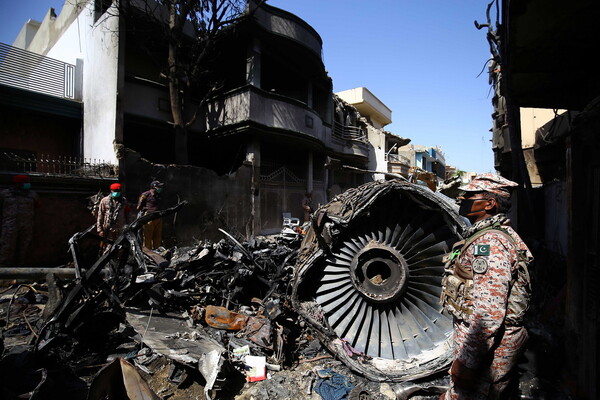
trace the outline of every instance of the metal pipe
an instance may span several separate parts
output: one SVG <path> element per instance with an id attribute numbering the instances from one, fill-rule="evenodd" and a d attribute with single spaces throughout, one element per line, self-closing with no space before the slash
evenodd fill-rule
<path id="1" fill-rule="evenodd" d="M 67 278 L 74 279 L 76 276 L 76 270 L 73 268 L 62 268 L 58 267 L 54 268 L 18 267 L 5 267 L 0 269 L 0 279 L 44 279 L 47 274 L 51 273 L 61 278 Z"/>

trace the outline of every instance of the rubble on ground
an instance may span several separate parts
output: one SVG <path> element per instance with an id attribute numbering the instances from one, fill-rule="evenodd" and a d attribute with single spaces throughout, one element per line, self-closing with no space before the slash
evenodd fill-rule
<path id="1" fill-rule="evenodd" d="M 396 181 L 370 183 L 344 193 L 316 211 L 311 225 L 285 224 L 279 236 L 243 238 L 223 230 L 221 241 L 202 240 L 190 246 L 149 251 L 140 245 L 140 228 L 150 220 L 177 212 L 185 203 L 137 219 L 112 243 L 96 235 L 93 227 L 74 235 L 68 243 L 73 262 L 38 283 L 4 282 L 0 294 L 0 323 L 2 327 L 0 369 L 0 398 L 137 399 L 416 399 L 436 399 L 448 384 L 449 334 L 447 318 L 435 311 L 434 300 L 441 256 L 464 227 L 448 199 L 419 186 Z M 531 354 L 519 391 L 528 398 L 536 398 L 548 384 L 536 376 Z M 396 323 L 400 315 L 408 326 L 398 325 L 398 334 L 409 333 L 400 349 L 386 347 L 389 337 L 372 334 Z M 387 312 L 391 304 L 399 304 L 394 316 Z M 396 277 L 394 267 L 410 272 Z M 357 332 L 347 328 L 361 321 Z"/>
<path id="2" fill-rule="evenodd" d="M 223 238 L 215 242 L 204 240 L 193 245 L 152 251 L 142 248 L 139 236 L 140 229 L 146 222 L 178 211 L 185 203 L 138 218 L 112 243 L 97 236 L 92 227 L 73 236 L 68 244 L 76 280 L 51 275 L 42 283 L 10 285 L 1 297 L 0 312 L 5 325 L 2 343 L 6 348 L 0 363 L 0 374 L 8 378 L 2 388 L 2 398 L 71 398 L 76 399 L 127 398 L 136 393 L 144 399 L 215 398 L 257 399 L 278 398 L 285 399 L 328 398 L 387 399 L 423 393 L 437 393 L 446 378 L 443 373 L 416 387 L 405 388 L 360 372 L 332 349 L 331 343 L 309 317 L 298 314 L 306 312 L 305 304 L 295 306 L 292 296 L 300 285 L 307 286 L 311 282 L 297 275 L 298 257 L 302 237 L 311 231 L 307 226 L 284 229 L 281 235 L 243 239 L 223 230 Z M 320 222 L 336 220 L 331 207 L 322 209 L 316 228 L 321 232 Z M 363 205 L 370 204 L 368 188 L 352 195 L 364 197 Z M 408 194 L 423 203 L 420 187 Z M 367 213 L 369 207 L 357 207 L 356 216 Z M 330 228 L 335 225 L 327 222 L 329 238 L 336 236 Z M 302 257 L 308 259 L 306 246 Z"/>

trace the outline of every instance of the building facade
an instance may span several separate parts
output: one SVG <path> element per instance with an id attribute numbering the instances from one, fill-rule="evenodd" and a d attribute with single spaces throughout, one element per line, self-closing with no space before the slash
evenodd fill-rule
<path id="1" fill-rule="evenodd" d="M 222 44 L 214 61 L 213 70 L 222 84 L 199 109 L 199 116 L 188 130 L 189 165 L 177 165 L 168 89 L 163 72 L 166 59 L 154 58 L 162 47 L 144 36 L 145 22 L 123 15 L 115 2 L 87 0 L 67 0 L 59 16 L 51 9 L 41 23 L 27 22 L 14 44 L 30 54 L 51 58 L 74 66 L 78 90 L 77 104 L 79 112 L 70 140 L 78 146 L 71 152 L 81 157 L 104 160 L 119 167 L 119 177 L 125 184 L 127 197 L 136 198 L 154 178 L 166 181 L 165 197 L 170 204 L 185 199 L 190 203 L 183 211 L 189 226 L 173 229 L 173 235 L 181 239 L 189 238 L 191 232 L 214 233 L 217 219 L 232 231 L 248 234 L 270 233 L 281 229 L 283 212 L 300 217 L 303 193 L 311 191 L 315 205 L 327 203 L 331 195 L 365 182 L 365 174 L 357 171 L 369 168 L 370 148 L 367 133 L 351 115 L 337 116 L 331 79 L 327 74 L 322 58 L 322 39 L 312 27 L 291 13 L 263 4 L 257 10 L 251 1 L 246 10 L 251 16 L 242 20 Z M 357 170 L 328 168 L 327 159 L 334 159 Z M 197 101 L 192 92 L 191 103 Z"/>
<path id="2" fill-rule="evenodd" d="M 501 1 L 499 16 L 490 15 L 487 36 L 493 53 L 490 68 L 490 81 L 494 84 L 492 137 L 496 168 L 501 174 L 521 184 L 516 199 L 518 210 L 515 221 L 520 233 L 532 248 L 536 261 L 533 272 L 536 333 L 544 332 L 534 336 L 539 349 L 536 367 L 550 378 L 547 385 L 562 383 L 572 398 L 594 399 L 599 397 L 597 378 L 600 364 L 599 322 L 600 298 L 598 294 L 600 267 L 598 259 L 600 223 L 600 164 L 597 157 L 592 156 L 599 147 L 600 107 L 600 84 L 589 58 L 600 37 L 593 25 L 600 15 L 600 5 L 593 1 L 569 2 L 533 0 L 523 6 L 514 2 Z"/>
<path id="3" fill-rule="evenodd" d="M 384 173 L 400 174 L 407 178 L 409 166 L 408 159 L 399 155 L 398 149 L 409 143 L 411 139 L 405 139 L 385 130 L 384 127 L 392 122 L 392 111 L 370 91 L 365 86 L 336 93 L 339 98 L 344 102 L 355 108 L 359 116 L 360 126 L 366 133 L 369 144 L 369 153 L 368 170 L 372 171 L 366 181 L 391 178 Z"/>

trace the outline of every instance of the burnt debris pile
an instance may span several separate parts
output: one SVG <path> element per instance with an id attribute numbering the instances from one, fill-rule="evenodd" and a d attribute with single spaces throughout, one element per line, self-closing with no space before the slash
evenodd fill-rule
<path id="1" fill-rule="evenodd" d="M 143 393 L 142 398 L 235 398 L 306 398 L 332 390 L 356 398 L 367 398 L 377 391 L 382 395 L 372 398 L 406 398 L 414 392 L 442 392 L 451 353 L 451 323 L 438 304 L 444 255 L 466 227 L 453 202 L 418 185 L 399 181 L 376 181 L 345 192 L 317 209 L 309 225 L 284 225 L 280 235 L 242 239 L 223 229 L 220 241 L 203 240 L 191 246 L 149 251 L 141 246 L 141 228 L 150 220 L 176 213 L 184 204 L 137 218 L 114 241 L 97 236 L 93 226 L 69 239 L 72 268 L 59 268 L 74 280 L 51 273 L 42 285 L 14 285 L 3 295 L 0 310 L 5 324 L 4 355 L 0 361 L 0 376 L 6 377 L 1 398 L 69 398 L 78 399 L 133 398 L 132 393 Z"/>
<path id="2" fill-rule="evenodd" d="M 178 387 L 196 378 L 199 390 L 207 398 L 231 389 L 230 382 L 264 380 L 268 371 L 281 371 L 306 358 L 316 357 L 323 350 L 291 308 L 288 294 L 300 241 L 261 237 L 240 241 L 223 230 L 223 239 L 216 242 L 202 241 L 193 246 L 172 248 L 159 252 L 148 251 L 140 245 L 140 228 L 148 221 L 177 211 L 184 203 L 170 209 L 142 217 L 126 227 L 121 235 L 111 243 L 101 243 L 92 228 L 74 235 L 69 243 L 76 280 L 63 280 L 50 276 L 44 284 L 14 286 L 10 300 L 3 302 L 2 315 L 8 324 L 5 353 L 0 363 L 1 372 L 11 378 L 3 388 L 3 398 L 42 395 L 49 398 L 102 398 L 108 395 L 101 388 L 119 376 L 127 377 L 141 370 L 144 379 L 125 380 L 115 387 L 158 393 L 167 389 L 151 386 L 159 361 L 165 371 L 165 380 Z M 13 340 L 20 333 L 21 342 Z M 24 311 L 26 305 L 35 311 Z"/>

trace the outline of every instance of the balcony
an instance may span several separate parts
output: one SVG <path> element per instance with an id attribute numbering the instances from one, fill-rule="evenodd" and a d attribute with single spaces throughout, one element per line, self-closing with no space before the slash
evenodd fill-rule
<path id="1" fill-rule="evenodd" d="M 359 127 L 351 126 L 344 126 L 337 122 L 334 122 L 334 128 L 332 134 L 335 137 L 344 140 L 357 141 L 355 142 L 367 143 L 367 138 L 365 133 L 363 129 Z"/>
<path id="2" fill-rule="evenodd" d="M 221 129 L 228 126 L 250 122 L 257 123 L 267 127 L 290 131 L 304 135 L 308 138 L 313 138 L 323 142 L 325 138 L 329 133 L 330 129 L 324 126 L 320 116 L 313 110 L 301 102 L 281 95 L 270 93 L 249 85 L 230 92 L 210 103 L 207 108 L 206 128 L 208 131 Z"/>
<path id="3" fill-rule="evenodd" d="M 0 85 L 6 86 L 69 100 L 81 101 L 81 90 L 77 88 L 79 83 L 76 79 L 76 66 L 57 60 L 1 43 L 0 44 Z"/>
<path id="4" fill-rule="evenodd" d="M 277 8 L 263 4 L 254 15 L 259 25 L 270 32 L 284 36 L 294 40 L 302 44 L 308 48 L 322 59 L 322 40 L 316 31 L 304 21 L 293 14 Z"/>
<path id="5" fill-rule="evenodd" d="M 218 131 L 225 130 L 228 126 L 232 127 L 241 125 L 251 122 L 270 128 L 292 132 L 309 140 L 317 140 L 337 153 L 364 157 L 368 157 L 368 143 L 366 135 L 361 129 L 334 124 L 334 132 L 328 123 L 323 121 L 317 113 L 300 101 L 280 95 L 264 91 L 253 86 L 249 85 L 230 92 L 210 102 L 206 111 L 205 130 L 210 131 Z"/>
<path id="6" fill-rule="evenodd" d="M 397 163 L 401 164 L 410 165 L 410 161 L 409 158 L 401 155 L 397 154 L 390 153 L 385 155 L 385 161 L 387 161 L 391 163 Z"/>
<path id="7" fill-rule="evenodd" d="M 369 143 L 365 132 L 361 128 L 352 126 L 344 126 L 334 121 L 332 133 L 325 142 L 326 146 L 330 148 L 335 152 L 339 154 L 357 156 L 368 159 L 369 155 Z"/>

